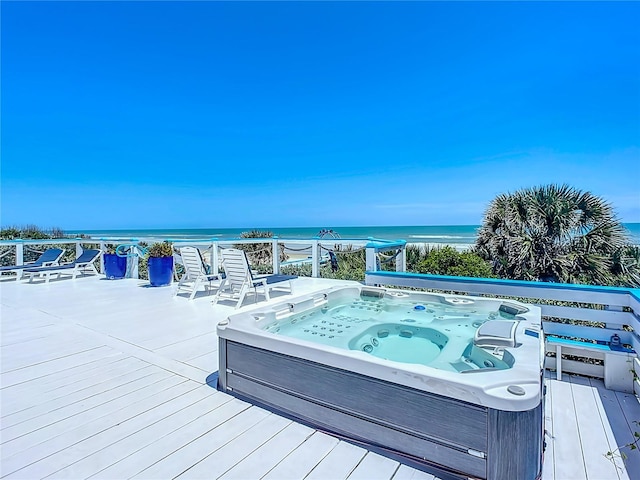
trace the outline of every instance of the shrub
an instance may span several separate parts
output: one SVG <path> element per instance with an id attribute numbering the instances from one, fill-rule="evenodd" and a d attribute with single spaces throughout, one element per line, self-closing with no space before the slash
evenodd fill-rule
<path id="1" fill-rule="evenodd" d="M 173 257 L 173 248 L 171 243 L 167 241 L 163 242 L 157 242 L 148 247 L 147 252 L 148 257 Z"/>
<path id="2" fill-rule="evenodd" d="M 234 245 L 234 248 L 240 249 L 245 251 L 248 259 L 253 268 L 260 273 L 264 273 L 271 272 L 273 263 L 272 246 L 272 242 L 266 242 L 262 243 L 240 244 Z M 241 233 L 240 238 L 273 238 L 273 232 L 256 230 Z M 281 262 L 286 261 L 288 257 L 281 246 L 279 255 Z"/>
<path id="3" fill-rule="evenodd" d="M 462 276 L 471 277 L 492 278 L 496 276 L 492 273 L 491 265 L 477 254 L 467 251 L 463 252 L 459 252 L 450 246 L 445 246 L 430 249 L 426 255 L 425 259 L 421 261 L 416 267 L 416 272 L 438 275 Z"/>

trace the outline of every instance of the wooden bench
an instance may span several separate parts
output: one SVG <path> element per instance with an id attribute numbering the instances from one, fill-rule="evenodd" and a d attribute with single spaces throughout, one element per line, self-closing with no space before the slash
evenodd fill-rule
<path id="1" fill-rule="evenodd" d="M 580 373 L 604 378 L 605 388 L 626 392 L 633 393 L 633 360 L 636 356 L 636 351 L 620 346 L 613 346 L 607 342 L 592 343 L 568 339 L 547 334 L 546 339 L 547 350 L 556 352 L 556 379 L 561 380 L 563 367 L 562 353 L 596 359 L 603 360 L 604 367 L 594 365 L 584 364 L 581 368 L 573 369 L 574 373 Z M 569 363 L 574 367 L 578 367 L 580 362 L 564 360 L 565 363 Z"/>

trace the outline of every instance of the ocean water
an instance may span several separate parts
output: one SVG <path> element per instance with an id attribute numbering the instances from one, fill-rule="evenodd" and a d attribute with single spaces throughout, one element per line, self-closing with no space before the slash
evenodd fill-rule
<path id="1" fill-rule="evenodd" d="M 460 247 L 472 245 L 475 241 L 479 225 L 455 225 L 451 226 L 378 226 L 356 227 L 320 227 L 226 228 L 182 229 L 165 229 L 91 230 L 67 232 L 71 234 L 82 234 L 97 238 L 107 239 L 138 238 L 185 240 L 216 238 L 220 240 L 236 239 L 243 232 L 253 230 L 270 231 L 278 237 L 295 239 L 302 238 L 310 238 L 317 235 L 323 230 L 331 230 L 342 239 L 356 238 L 360 239 L 369 237 L 392 240 L 401 239 L 411 243 L 444 244 Z M 626 227 L 632 244 L 640 245 L 640 223 L 626 223 Z"/>

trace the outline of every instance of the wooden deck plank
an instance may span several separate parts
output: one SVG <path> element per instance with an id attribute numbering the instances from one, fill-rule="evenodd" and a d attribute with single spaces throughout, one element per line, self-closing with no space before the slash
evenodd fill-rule
<path id="1" fill-rule="evenodd" d="M 27 368 L 0 373 L 0 384 L 3 388 L 21 383 L 27 382 L 44 377 L 51 374 L 66 370 L 81 364 L 119 355 L 122 353 L 108 347 L 98 347 L 91 350 L 44 363 L 33 365 Z"/>
<path id="2" fill-rule="evenodd" d="M 616 437 L 611 426 L 617 423 L 621 426 L 624 426 L 624 422 L 621 417 L 622 413 L 615 413 L 618 417 L 617 421 L 612 422 L 611 414 L 612 416 L 620 407 L 617 403 L 616 395 L 608 395 L 598 390 L 605 390 L 604 383 L 601 379 L 590 378 L 589 380 L 598 410 L 598 414 L 602 420 L 605 433 L 607 437 L 609 449 L 614 450 L 618 447 Z M 629 477 L 621 457 L 614 456 L 610 459 L 617 467 L 618 477 L 622 480 L 628 480 Z M 610 405 L 605 406 L 608 402 Z"/>
<path id="3" fill-rule="evenodd" d="M 401 463 L 399 467 L 393 476 L 393 480 L 433 480 L 436 478 L 431 474 L 418 470 Z"/>
<path id="4" fill-rule="evenodd" d="M 139 340 L 138 343 L 141 347 L 154 351 L 176 343 L 179 339 L 183 341 L 196 337 L 204 335 L 211 332 L 211 327 L 208 323 L 204 325 L 196 325 L 185 328 L 177 329 L 174 328 L 160 335 L 155 335 L 148 339 Z"/>
<path id="5" fill-rule="evenodd" d="M 109 480 L 120 478 L 129 478 L 134 476 L 150 466 L 154 465 L 184 446 L 201 437 L 217 427 L 248 409 L 250 405 L 220 392 L 219 397 L 225 397 L 229 400 L 218 407 L 189 423 L 185 423 L 177 429 L 157 438 L 153 442 L 138 449 L 133 448 L 122 458 L 113 457 L 114 463 L 105 468 L 94 473 L 90 478 Z"/>
<path id="6" fill-rule="evenodd" d="M 116 416 L 130 406 L 145 404 L 145 399 L 151 399 L 160 394 L 166 389 L 170 389 L 185 382 L 185 380 L 175 376 L 168 376 L 155 373 L 113 394 L 109 393 L 102 396 L 103 403 L 77 413 L 9 441 L 5 441 L 2 445 L 2 464 L 6 467 L 9 463 L 9 458 L 16 456 L 21 458 L 12 460 L 12 464 L 17 464 L 21 461 L 25 461 L 22 466 L 26 465 L 40 459 L 43 454 L 49 455 L 58 450 L 49 451 L 44 444 L 48 442 L 54 448 L 62 442 L 60 435 L 68 435 L 70 431 L 74 440 L 79 436 L 78 428 L 86 427 L 90 435 L 94 432 L 88 427 L 100 422 L 109 425 L 121 418 Z"/>
<path id="7" fill-rule="evenodd" d="M 118 362 L 118 369 L 113 369 L 107 372 L 102 372 L 93 379 L 71 387 L 66 386 L 39 395 L 26 398 L 24 403 L 20 404 L 20 398 L 14 398 L 14 402 L 10 402 L 17 408 L 23 407 L 22 409 L 6 413 L 3 404 L 2 427 L 1 433 L 4 437 L 5 430 L 21 423 L 30 421 L 40 423 L 39 417 L 46 416 L 48 421 L 54 420 L 66 408 L 84 401 L 83 407 L 90 406 L 93 399 L 101 393 L 111 390 L 115 384 L 131 383 L 151 373 L 154 367 L 131 357 L 128 361 Z"/>
<path id="8" fill-rule="evenodd" d="M 179 341 L 155 350 L 158 353 L 180 361 L 185 361 L 218 350 L 218 338 L 216 333 L 211 331 L 202 335 Z"/>
<path id="9" fill-rule="evenodd" d="M 251 477 L 257 478 L 261 478 L 271 470 L 294 450 L 307 440 L 314 432 L 314 430 L 306 426 L 296 423 L 291 423 L 282 430 L 243 459 L 241 463 L 238 463 L 219 478 L 228 480 L 235 479 L 243 479 Z M 222 455 L 222 449 L 216 456 Z M 231 448 L 232 444 L 228 446 Z"/>
<path id="10" fill-rule="evenodd" d="M 583 455 L 587 478 L 596 479 L 618 479 L 618 473 L 616 465 L 605 457 L 606 452 L 611 448 L 602 422 L 590 382 L 586 377 L 572 376 L 571 381 L 571 387 L 575 408 L 578 429 L 583 452 L 591 452 L 587 455 Z"/>
<path id="11" fill-rule="evenodd" d="M 399 466 L 399 462 L 396 461 L 372 452 L 368 452 L 362 460 L 349 476 L 348 480 L 361 480 L 384 479 L 392 479 Z"/>
<path id="12" fill-rule="evenodd" d="M 35 431 L 47 429 L 52 431 L 61 426 L 60 422 L 73 418 L 81 414 L 86 418 L 93 416 L 91 410 L 125 394 L 139 389 L 146 384 L 150 384 L 162 379 L 168 379 L 172 377 L 165 373 L 156 371 L 155 367 L 148 365 L 145 368 L 127 373 L 120 378 L 116 378 L 109 382 L 101 383 L 89 388 L 87 392 L 82 391 L 77 394 L 71 394 L 69 403 L 62 399 L 61 404 L 54 403 L 52 410 L 48 410 L 49 404 L 45 403 L 34 411 L 34 416 L 8 427 L 2 429 L 2 444 L 6 445 L 13 440 Z"/>
<path id="13" fill-rule="evenodd" d="M 181 479 L 202 479 L 219 478 L 239 464 L 246 467 L 246 462 L 250 462 L 255 466 L 260 465 L 260 459 L 256 459 L 252 454 L 260 447 L 276 436 L 292 423 L 290 420 L 271 414 L 263 420 L 250 428 L 219 448 L 214 449 L 200 461 L 177 477 Z M 247 478 L 246 470 L 244 476 L 235 478 Z"/>
<path id="14" fill-rule="evenodd" d="M 125 457 L 131 452 L 151 443 L 169 432 L 174 431 L 182 425 L 190 423 L 210 411 L 231 400 L 231 398 L 222 394 L 218 395 L 205 385 L 188 392 L 173 401 L 162 404 L 153 409 L 120 424 L 116 427 L 100 434 L 81 444 L 77 444 L 61 453 L 67 463 L 65 467 L 55 472 L 50 478 L 86 478 L 94 473 L 111 465 L 117 459 Z M 75 458 L 79 459 L 72 463 Z"/>
<path id="15" fill-rule="evenodd" d="M 188 470 L 210 454 L 260 422 L 270 415 L 266 410 L 251 406 L 240 414 L 217 426 L 203 435 L 184 445 L 175 445 L 172 453 L 137 474 L 132 478 L 137 478 L 154 480 L 160 478 L 174 478 Z"/>
<path id="16" fill-rule="evenodd" d="M 636 449 L 630 449 L 629 445 L 637 439 L 633 436 L 635 432 L 640 432 L 640 425 L 634 422 L 640 421 L 640 405 L 637 398 L 633 395 L 620 392 L 615 392 L 605 389 L 602 384 L 598 390 L 598 394 L 602 397 L 615 398 L 616 402 L 610 402 L 605 408 L 616 444 L 619 448 L 619 453 L 623 453 L 626 458 L 622 461 L 630 478 L 635 479 L 640 479 L 640 450 Z"/>
<path id="17" fill-rule="evenodd" d="M 365 456 L 368 451 L 346 442 L 339 442 L 336 446 L 310 473 L 306 478 L 307 480 L 342 479 L 346 479 Z"/>
<path id="18" fill-rule="evenodd" d="M 219 366 L 219 361 L 218 352 L 216 351 L 185 361 L 185 363 L 200 369 L 206 372 L 214 372 L 218 370 Z"/>
<path id="19" fill-rule="evenodd" d="M 553 387 L 552 403 L 554 430 L 553 444 L 554 452 L 554 477 L 558 479 L 579 479 L 586 478 L 586 473 L 583 455 L 573 400 L 570 382 L 554 382 Z"/>
<path id="20" fill-rule="evenodd" d="M 86 387 L 85 382 L 98 378 L 100 373 L 103 368 L 109 369 L 111 365 L 129 358 L 121 354 L 102 360 L 97 360 L 46 376 L 34 381 L 17 384 L 0 390 L 0 400 L 2 404 L 2 414 L 7 415 L 19 409 L 40 403 L 39 397 L 50 393 L 55 390 L 70 387 L 78 389 Z"/>
<path id="21" fill-rule="evenodd" d="M 111 439 L 118 440 L 117 435 L 121 432 L 134 428 L 145 418 L 155 418 L 154 415 L 164 413 L 163 409 L 159 410 L 155 408 L 167 404 L 164 408 L 170 409 L 180 401 L 182 397 L 196 387 L 195 382 L 183 381 L 153 394 L 152 402 L 144 399 L 116 411 L 106 417 L 84 423 L 71 430 L 67 430 L 59 435 L 37 445 L 37 447 L 26 452 L 30 457 L 31 462 L 24 467 L 7 476 L 7 478 L 43 478 L 54 473 L 67 465 L 88 455 L 105 442 L 111 443 Z M 18 455 L 2 463 L 11 463 Z"/>
<path id="22" fill-rule="evenodd" d="M 329 435 L 316 431 L 265 475 L 262 480 L 303 480 L 311 470 L 336 446 L 339 441 L 338 439 Z"/>
<path id="23" fill-rule="evenodd" d="M 24 342 L 27 339 L 33 339 L 50 338 L 57 333 L 62 331 L 64 328 L 51 322 L 40 325 L 29 322 L 20 324 L 15 328 L 9 329 L 3 324 L 0 333 L 0 346 L 4 348 L 8 346 Z"/>
<path id="24" fill-rule="evenodd" d="M 75 354 L 96 348 L 94 342 L 81 338 L 77 337 L 70 339 L 67 332 L 62 332 L 49 338 L 41 338 L 33 339 L 3 347 L 0 356 L 0 361 L 3 365 L 3 371 L 8 372 Z"/>

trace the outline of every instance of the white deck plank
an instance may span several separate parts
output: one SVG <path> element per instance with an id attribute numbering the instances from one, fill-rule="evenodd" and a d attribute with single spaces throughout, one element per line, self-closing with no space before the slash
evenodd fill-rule
<path id="1" fill-rule="evenodd" d="M 594 397 L 598 410 L 598 414 L 603 422 L 603 426 L 607 439 L 609 448 L 612 452 L 617 448 L 618 442 L 614 433 L 612 426 L 618 425 L 624 428 L 624 415 L 619 411 L 620 406 L 614 393 L 609 391 L 604 388 L 604 382 L 600 379 L 596 379 L 590 378 L 590 383 Z M 617 465 L 617 469 L 618 475 L 621 480 L 628 480 L 629 477 L 623 461 L 620 457 L 615 456 L 609 460 Z M 612 417 L 614 415 L 618 418 L 614 420 Z"/>
<path id="2" fill-rule="evenodd" d="M 41 397 L 51 393 L 56 390 L 70 387 L 72 391 L 92 385 L 94 381 L 100 381 L 100 374 L 103 369 L 112 369 L 113 365 L 129 358 L 122 354 L 106 359 L 79 365 L 70 369 L 52 374 L 34 381 L 17 384 L 0 390 L 0 400 L 2 404 L 2 416 L 8 415 L 18 410 L 42 403 Z"/>
<path id="3" fill-rule="evenodd" d="M 269 440 L 244 458 L 242 462 L 238 463 L 219 478 L 228 480 L 235 479 L 242 479 L 252 477 L 261 478 L 271 470 L 284 458 L 308 439 L 314 432 L 314 430 L 306 426 L 296 423 L 291 423 Z"/>
<path id="4" fill-rule="evenodd" d="M 605 457 L 606 452 L 611 448 L 608 440 L 590 382 L 586 377 L 571 377 L 571 389 L 574 400 L 575 410 L 581 445 L 584 452 L 592 452 L 588 455 L 583 455 L 587 478 L 596 479 L 603 478 L 614 479 L 619 478 L 616 465 Z"/>
<path id="5" fill-rule="evenodd" d="M 91 350 L 44 363 L 33 365 L 27 368 L 0 373 L 0 384 L 3 388 L 22 383 L 31 381 L 55 373 L 72 368 L 80 364 L 108 358 L 109 357 L 120 355 L 122 353 L 111 348 L 105 347 L 98 347 Z"/>
<path id="6" fill-rule="evenodd" d="M 214 451 L 220 448 L 270 415 L 268 411 L 255 407 L 251 407 L 240 414 L 217 426 L 203 435 L 184 445 L 175 445 L 172 453 L 137 474 L 133 478 L 149 479 L 154 480 L 160 478 L 174 478 L 191 468 Z"/>
<path id="7" fill-rule="evenodd" d="M 116 385 L 121 385 L 125 383 L 134 383 L 140 378 L 149 375 L 155 367 L 131 358 L 129 362 L 119 362 L 119 369 L 108 372 L 101 372 L 101 375 L 93 380 L 74 387 L 62 387 L 58 389 L 25 399 L 21 410 L 6 414 L 3 405 L 2 426 L 2 434 L 4 439 L 5 431 L 10 427 L 16 426 L 21 423 L 30 421 L 38 424 L 43 421 L 37 417 L 47 416 L 45 421 L 49 422 L 59 417 L 61 412 L 72 406 L 76 407 L 80 401 L 83 409 L 90 408 L 93 400 L 100 394 L 109 391 Z M 19 402 L 16 408 L 20 408 Z"/>
<path id="8" fill-rule="evenodd" d="M 639 426 L 629 422 L 629 419 L 635 419 L 640 418 L 640 407 L 636 398 L 632 395 L 612 391 L 605 389 L 603 380 L 591 379 L 594 395 L 599 399 L 601 406 L 601 416 L 606 419 L 609 442 L 615 455 L 615 463 L 624 466 L 624 470 L 619 470 L 622 479 L 625 473 L 630 479 L 640 479 L 640 451 L 629 449 L 626 445 L 635 440 L 633 432 L 640 431 Z M 623 460 L 618 454 L 624 453 L 627 458 Z"/>
<path id="9" fill-rule="evenodd" d="M 552 402 L 554 429 L 554 476 L 558 479 L 578 479 L 587 478 L 584 462 L 583 454 L 575 412 L 575 406 L 573 402 L 571 384 L 567 382 L 553 382 L 553 389 Z"/>
<path id="10" fill-rule="evenodd" d="M 34 339 L 4 347 L 0 356 L 0 361 L 3 365 L 3 371 L 8 372 L 75 354 L 90 350 L 96 348 L 94 342 L 78 337 L 70 339 L 66 331 L 49 338 L 42 338 Z"/>
<path id="11" fill-rule="evenodd" d="M 220 397 L 227 397 L 229 401 L 189 423 L 185 423 L 177 429 L 157 438 L 153 442 L 138 449 L 133 448 L 122 458 L 113 457 L 113 463 L 106 468 L 98 471 L 91 478 L 108 480 L 112 479 L 133 477 L 148 467 L 154 465 L 183 447 L 198 439 L 217 427 L 248 409 L 250 405 L 220 392 Z M 177 455 L 172 460 L 176 460 Z"/>
<path id="12" fill-rule="evenodd" d="M 206 372 L 214 372 L 218 370 L 219 366 L 219 362 L 218 351 L 206 354 L 186 361 L 184 362 L 190 365 L 200 369 Z"/>
<path id="13" fill-rule="evenodd" d="M 219 478 L 241 462 L 243 466 L 246 460 L 255 466 L 260 465 L 260 460 L 251 454 L 257 449 L 275 437 L 287 427 L 293 423 L 289 420 L 273 414 L 267 417 L 259 423 L 253 426 L 219 448 L 214 450 L 194 466 L 176 477 L 182 479 L 202 479 Z M 242 477 L 233 478 L 247 478 L 246 470 Z"/>
<path id="14" fill-rule="evenodd" d="M 630 433 L 627 440 L 619 439 L 618 433 L 614 433 L 618 445 L 623 447 L 619 450 L 626 455 L 624 462 L 627 472 L 632 480 L 640 480 L 640 447 L 632 450 L 628 445 L 637 440 L 634 436 L 635 432 L 640 432 L 640 404 L 637 397 L 627 393 L 617 392 L 613 392 L 617 399 L 621 408 L 621 413 L 625 416 Z"/>
<path id="15" fill-rule="evenodd" d="M 112 464 L 114 460 L 125 457 L 128 453 L 151 443 L 167 433 L 175 430 L 185 423 L 189 423 L 208 412 L 231 400 L 228 396 L 218 394 L 209 387 L 205 385 L 190 391 L 170 402 L 165 403 L 94 437 L 89 441 L 75 445 L 61 453 L 68 465 L 54 473 L 50 478 L 85 478 L 91 475 L 97 470 L 101 470 Z M 75 463 L 71 462 L 77 458 Z"/>
<path id="16" fill-rule="evenodd" d="M 340 479 L 346 479 L 357 466 L 367 453 L 365 449 L 358 447 L 346 442 L 339 442 L 334 449 L 331 450 L 306 478 L 307 480 Z"/>
<path id="17" fill-rule="evenodd" d="M 186 382 L 185 380 L 174 376 L 166 376 L 156 373 L 131 384 L 131 388 L 120 390 L 115 394 L 103 395 L 104 402 L 92 408 L 84 410 L 57 422 L 50 424 L 2 444 L 2 464 L 4 468 L 13 463 L 17 463 L 21 460 L 30 460 L 29 463 L 40 459 L 45 453 L 49 455 L 56 452 L 56 447 L 62 443 L 61 435 L 71 435 L 71 439 L 76 441 L 63 446 L 68 446 L 83 438 L 79 436 L 78 428 L 92 426 L 97 422 L 102 422 L 105 429 L 120 418 L 116 415 L 129 407 L 138 404 L 145 405 L 145 400 L 153 398 L 166 390 Z M 88 427 L 88 437 L 95 432 Z M 18 456 L 21 458 L 11 460 L 14 456 Z M 135 414 L 135 409 L 131 409 Z M 49 450 L 48 445 L 53 450 Z"/>
<path id="18" fill-rule="evenodd" d="M 394 475 L 392 480 L 433 480 L 435 479 L 434 475 L 415 469 L 406 465 L 401 464 Z"/>
<path id="19" fill-rule="evenodd" d="M 207 333 L 171 344 L 155 350 L 158 353 L 180 361 L 184 361 L 218 350 L 218 338 L 216 332 L 207 332 Z"/>
<path id="20" fill-rule="evenodd" d="M 357 480 L 392 479 L 399 466 L 399 462 L 396 461 L 372 452 L 368 452 L 366 455 L 354 470 L 348 477 L 349 480 Z"/>
<path id="21" fill-rule="evenodd" d="M 311 470 L 336 446 L 339 441 L 338 439 L 329 435 L 316 431 L 292 452 L 288 455 L 263 477 L 263 480 L 303 480 Z"/>
<path id="22" fill-rule="evenodd" d="M 90 388 L 88 393 L 81 392 L 77 395 L 71 394 L 69 402 L 62 402 L 59 407 L 54 401 L 54 409 L 47 412 L 48 404 L 44 404 L 35 411 L 36 415 L 12 426 L 2 429 L 2 436 L 3 452 L 11 441 L 35 431 L 56 431 L 64 425 L 69 424 L 65 420 L 77 418 L 82 414 L 82 418 L 93 418 L 95 408 L 108 403 L 112 400 L 133 391 L 139 390 L 143 386 L 164 379 L 170 380 L 172 377 L 162 372 L 157 372 L 153 366 L 148 367 L 130 372 L 109 382 L 103 383 Z"/>
<path id="23" fill-rule="evenodd" d="M 43 325 L 38 325 L 31 322 L 21 323 L 15 328 L 9 329 L 3 324 L 0 333 L 0 346 L 4 348 L 8 346 L 21 343 L 25 341 L 25 339 L 34 339 L 49 338 L 63 330 L 63 327 L 60 326 L 53 323 L 47 323 Z M 2 312 L 6 315 L 8 313 Z"/>

